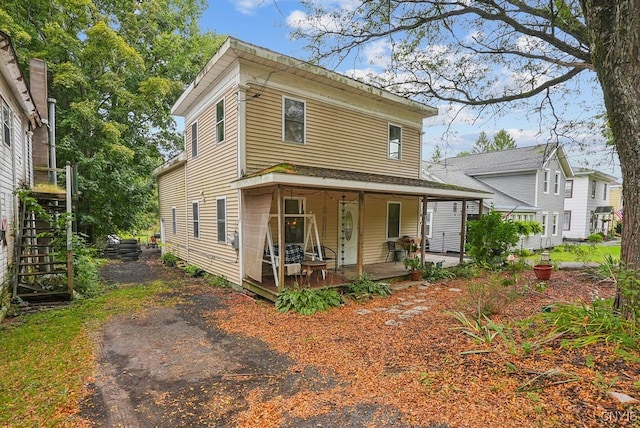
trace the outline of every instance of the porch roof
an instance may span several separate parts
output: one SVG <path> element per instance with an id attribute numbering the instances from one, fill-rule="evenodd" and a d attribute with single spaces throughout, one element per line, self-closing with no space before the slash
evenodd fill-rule
<path id="1" fill-rule="evenodd" d="M 427 195 L 429 199 L 440 200 L 482 199 L 493 196 L 490 192 L 433 181 L 369 173 L 281 163 L 243 177 L 231 183 L 233 189 L 248 189 L 264 187 L 280 184 L 289 186 L 310 187 L 344 191 L 362 191 L 370 193 L 396 194 L 422 196 Z"/>

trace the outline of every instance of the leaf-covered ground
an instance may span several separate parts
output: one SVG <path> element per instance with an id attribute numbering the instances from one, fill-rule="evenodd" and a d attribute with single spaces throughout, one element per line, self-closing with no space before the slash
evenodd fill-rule
<path id="1" fill-rule="evenodd" d="M 240 426 L 279 426 L 285 413 L 304 419 L 315 417 L 336 407 L 369 404 L 396 409 L 401 413 L 403 426 L 447 426 L 455 427 L 520 426 L 637 426 L 640 420 L 640 407 L 617 405 L 606 393 L 608 389 L 639 397 L 640 364 L 625 361 L 617 355 L 612 347 L 601 345 L 576 349 L 560 348 L 561 338 L 538 345 L 542 337 L 520 337 L 517 329 L 495 336 L 491 343 L 483 343 L 453 328 L 461 326 L 449 313 L 472 306 L 466 288 L 473 279 L 448 281 L 426 286 L 415 286 L 397 291 L 390 297 L 373 299 L 363 303 L 352 302 L 330 312 L 304 317 L 293 313 L 283 314 L 275 312 L 271 305 L 238 296 L 224 311 L 211 311 L 212 320 L 228 332 L 262 339 L 273 349 L 292 358 L 299 371 L 310 365 L 339 380 L 335 387 L 314 391 L 312 387 L 292 397 L 263 400 L 258 390 L 252 396 L 252 406 L 238 418 Z M 555 272 L 546 289 L 538 291 L 519 288 L 518 297 L 490 318 L 497 324 L 506 325 L 539 312 L 547 305 L 558 302 L 592 301 L 594 297 L 612 297 L 614 290 L 610 284 L 596 283 L 580 273 Z M 395 311 L 411 308 L 411 301 L 421 308 L 409 317 Z M 527 273 L 519 280 L 520 284 L 536 285 L 536 281 Z M 386 426 L 384 411 L 375 426 Z"/>
<path id="2" fill-rule="evenodd" d="M 170 292 L 157 297 L 170 303 L 112 319 L 98 336 L 97 375 L 79 417 L 98 426 L 323 427 L 566 427 L 639 426 L 640 410 L 637 404 L 620 405 L 606 393 L 613 390 L 640 399 L 640 357 L 636 351 L 622 359 L 613 345 L 599 344 L 576 349 L 561 347 L 562 338 L 549 338 L 545 333 L 535 334 L 536 324 L 518 322 L 545 309 L 550 304 L 560 302 L 591 302 L 595 297 L 610 298 L 614 291 L 609 283 L 599 283 L 578 272 L 556 272 L 543 290 L 529 271 L 520 277 L 516 288 L 511 287 L 510 303 L 497 303 L 499 311 L 490 317 L 495 326 L 487 332 L 493 340 L 480 341 L 456 328 L 463 326 L 450 314 L 473 309 L 474 284 L 487 279 L 453 280 L 398 289 L 390 296 L 349 303 L 330 311 L 309 316 L 276 312 L 273 304 L 226 289 L 213 288 L 200 279 L 181 278 Z M 136 264 L 106 266 L 105 276 L 120 282 Z M 151 261 L 145 264 L 155 269 L 168 270 Z"/>

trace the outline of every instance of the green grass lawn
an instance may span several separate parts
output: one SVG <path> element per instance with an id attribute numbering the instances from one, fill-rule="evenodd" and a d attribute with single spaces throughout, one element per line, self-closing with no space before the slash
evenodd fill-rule
<path id="1" fill-rule="evenodd" d="M 609 256 L 615 260 L 620 260 L 620 244 L 615 245 L 581 244 L 567 244 L 556 247 L 550 251 L 550 258 L 552 262 L 562 262 L 603 263 Z M 536 255 L 527 257 L 528 260 L 538 260 L 540 256 Z"/>

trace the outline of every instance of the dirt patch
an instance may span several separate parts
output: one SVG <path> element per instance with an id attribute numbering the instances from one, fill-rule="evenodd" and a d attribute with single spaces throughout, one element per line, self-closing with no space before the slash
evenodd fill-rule
<path id="1" fill-rule="evenodd" d="M 261 340 L 238 334 L 230 334 L 218 328 L 211 318 L 212 313 L 227 310 L 227 302 L 245 298 L 228 289 L 215 289 L 197 281 L 185 281 L 184 287 L 164 297 L 179 300 L 178 304 L 114 318 L 106 325 L 97 339 L 98 359 L 92 396 L 83 403 L 82 416 L 103 427 L 212 426 L 218 427 L 237 426 L 237 416 L 249 407 L 248 397 L 259 395 L 265 401 L 278 397 L 290 397 L 305 391 L 317 392 L 335 387 L 337 383 L 335 376 L 312 365 L 300 368 L 287 356 L 272 350 Z M 281 427 L 319 427 L 323 426 L 364 427 L 383 417 L 398 422 L 401 415 L 397 410 L 373 405 L 338 407 L 333 411 L 306 420 L 293 416 L 283 418 Z M 157 253 L 146 251 L 138 262 L 111 262 L 102 268 L 102 276 L 110 283 L 141 283 L 157 280 L 174 280 L 182 277 L 179 271 L 164 268 L 157 260 Z"/>

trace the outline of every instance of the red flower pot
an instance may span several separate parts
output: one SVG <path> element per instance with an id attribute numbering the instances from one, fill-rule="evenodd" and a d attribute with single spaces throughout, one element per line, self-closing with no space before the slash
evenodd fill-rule
<path id="1" fill-rule="evenodd" d="M 551 276 L 551 273 L 553 269 L 553 266 L 548 264 L 542 264 L 538 265 L 534 265 L 533 268 L 535 274 L 537 279 L 542 280 L 549 280 Z"/>

